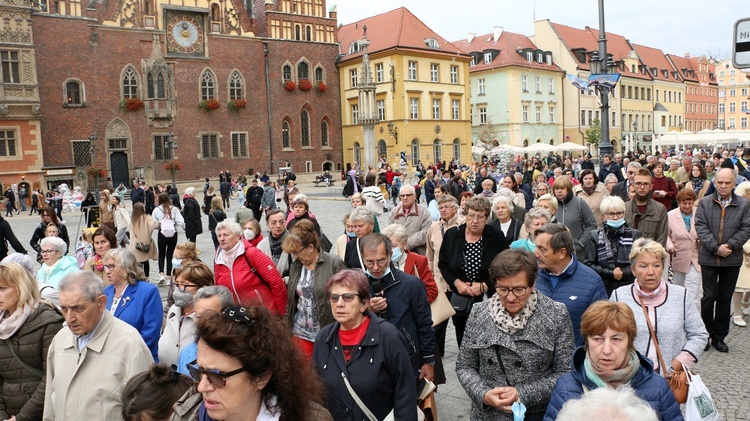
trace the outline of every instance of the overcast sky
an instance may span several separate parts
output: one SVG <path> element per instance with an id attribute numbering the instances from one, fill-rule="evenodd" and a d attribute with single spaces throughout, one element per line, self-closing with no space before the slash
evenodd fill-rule
<path id="1" fill-rule="evenodd" d="M 400 7 L 405 6 L 433 30 L 450 41 L 466 38 L 469 31 L 480 34 L 492 32 L 493 26 L 501 26 L 506 30 L 533 36 L 533 21 L 544 19 L 579 28 L 586 26 L 598 28 L 598 1 L 594 0 L 523 0 L 379 0 L 375 1 L 355 0 L 328 0 L 328 6 L 337 5 L 339 23 L 346 24 Z M 709 2 L 692 0 L 684 0 L 679 2 L 646 0 L 605 0 L 605 26 L 607 31 L 623 35 L 632 42 L 661 49 L 666 53 L 676 54 L 709 55 L 719 59 L 731 57 L 733 28 L 735 20 L 750 17 L 750 10 L 745 11 L 747 3 L 736 0 L 721 0 Z"/>

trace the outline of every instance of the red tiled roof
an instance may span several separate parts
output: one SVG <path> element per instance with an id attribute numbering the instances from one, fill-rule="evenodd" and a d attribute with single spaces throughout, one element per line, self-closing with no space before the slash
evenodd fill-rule
<path id="1" fill-rule="evenodd" d="M 473 52 L 482 52 L 489 49 L 494 49 L 500 51 L 499 55 L 490 63 L 486 64 L 482 61 L 471 67 L 471 71 L 475 71 L 512 66 L 516 66 L 543 70 L 562 71 L 554 62 L 554 56 L 552 65 L 547 64 L 546 62 L 540 63 L 536 61 L 528 62 L 517 50 L 526 49 L 538 50 L 538 48 L 526 35 L 503 31 L 498 39 L 497 43 L 494 42 L 494 33 L 478 35 L 473 38 L 469 44 L 468 39 L 464 39 L 453 42 L 453 44 L 467 54 Z"/>
<path id="2" fill-rule="evenodd" d="M 644 46 L 636 44 L 632 44 L 641 61 L 646 65 L 648 69 L 655 68 L 657 69 L 657 74 L 654 79 L 663 81 L 676 82 L 681 82 L 677 79 L 675 79 L 672 73 L 675 70 L 662 51 L 662 50 L 656 48 Z M 662 72 L 664 70 L 668 71 L 666 78 Z"/>
<path id="3" fill-rule="evenodd" d="M 556 23 L 550 22 L 551 25 L 563 42 L 566 47 L 570 50 L 582 48 L 589 52 L 599 50 L 598 42 L 599 34 L 599 30 L 595 28 L 591 28 L 587 26 L 583 29 L 579 29 Z M 616 62 L 620 61 L 629 56 L 633 49 L 629 41 L 622 35 L 606 32 L 607 44 L 607 52 L 612 55 L 613 60 Z M 632 68 L 626 68 L 622 70 L 617 69 L 619 73 L 627 77 L 650 80 L 651 75 L 642 73 L 636 68 L 636 72 L 632 72 Z M 577 65 L 581 70 L 590 70 L 589 63 L 580 63 L 576 56 L 575 58 Z"/>
<path id="4" fill-rule="evenodd" d="M 689 58 L 684 57 L 671 54 L 667 54 L 668 58 L 680 74 L 683 79 L 688 82 L 692 82 L 697 83 L 699 80 L 698 76 L 698 72 L 699 66 L 693 64 Z M 692 70 L 694 74 L 689 74 L 688 70 Z"/>
<path id="5" fill-rule="evenodd" d="M 699 72 L 701 62 L 705 62 L 708 66 L 708 73 L 714 75 L 713 81 L 708 78 L 708 84 L 718 86 L 718 83 L 715 77 L 716 73 L 715 64 L 714 64 L 704 56 L 699 57 L 692 57 L 688 59 L 697 75 L 703 74 Z"/>
<path id="6" fill-rule="evenodd" d="M 362 56 L 360 52 L 348 54 L 350 45 L 354 41 L 363 39 L 363 26 L 367 25 L 367 37 L 371 44 L 368 48 L 369 54 L 394 48 L 400 48 L 465 55 L 455 46 L 435 32 L 404 7 L 396 9 L 349 24 L 341 26 L 338 31 L 338 37 L 343 61 Z M 439 43 L 440 49 L 429 48 L 425 43 L 427 38 L 433 38 Z"/>

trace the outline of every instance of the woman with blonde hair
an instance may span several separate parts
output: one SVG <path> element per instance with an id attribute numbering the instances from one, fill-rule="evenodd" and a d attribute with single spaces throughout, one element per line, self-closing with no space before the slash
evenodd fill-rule
<path id="1" fill-rule="evenodd" d="M 145 206 L 142 202 L 136 202 L 133 206 L 133 212 L 131 218 L 131 230 L 132 240 L 128 248 L 133 254 L 143 269 L 145 277 L 148 278 L 150 270 L 150 265 L 149 260 L 158 259 L 157 250 L 152 237 L 154 231 L 159 228 L 159 224 L 150 215 L 146 213 Z"/>
<path id="2" fill-rule="evenodd" d="M 219 245 L 215 230 L 218 224 L 223 221 L 227 218 L 225 211 L 224 213 L 223 201 L 220 196 L 214 196 L 211 200 L 210 205 L 210 209 L 208 213 L 209 226 L 209 230 L 211 233 L 212 240 L 214 245 L 214 249 L 217 249 Z"/>
<path id="3" fill-rule="evenodd" d="M 63 318 L 51 304 L 41 299 L 36 282 L 28 271 L 18 263 L 1 263 L 0 269 L 0 419 L 16 419 L 20 420 L 33 419 L 42 419 L 46 381 L 47 350 L 58 331 L 62 328 Z"/>
<path id="4" fill-rule="evenodd" d="M 112 196 L 109 190 L 105 189 L 100 192 L 99 212 L 100 210 L 100 226 L 103 225 L 110 229 L 116 233 L 117 231 L 115 224 L 114 218 L 113 207 L 113 203 Z"/>
<path id="5" fill-rule="evenodd" d="M 147 281 L 143 272 L 134 255 L 126 249 L 112 249 L 104 257 L 104 269 L 110 284 L 104 288 L 104 294 L 107 298 L 106 309 L 119 319 L 134 327 L 141 335 L 144 341 L 151 351 L 154 361 L 158 363 L 158 343 L 162 326 L 163 308 L 158 288 Z"/>

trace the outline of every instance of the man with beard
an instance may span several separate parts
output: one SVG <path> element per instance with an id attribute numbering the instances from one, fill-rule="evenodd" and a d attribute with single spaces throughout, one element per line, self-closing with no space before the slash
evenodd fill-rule
<path id="1" fill-rule="evenodd" d="M 283 210 L 277 208 L 266 211 L 266 222 L 269 229 L 269 235 L 264 238 L 258 244 L 258 249 L 271 258 L 280 274 L 286 280 L 288 276 L 288 271 L 291 261 L 291 257 L 282 250 L 281 246 L 287 233 L 285 226 L 286 218 Z"/>
<path id="2" fill-rule="evenodd" d="M 666 208 L 660 203 L 650 198 L 652 187 L 652 176 L 650 171 L 646 168 L 639 168 L 636 172 L 633 178 L 633 183 L 635 194 L 634 199 L 626 204 L 625 220 L 629 226 L 640 231 L 642 237 L 652 239 L 666 247 L 668 228 L 668 217 Z"/>

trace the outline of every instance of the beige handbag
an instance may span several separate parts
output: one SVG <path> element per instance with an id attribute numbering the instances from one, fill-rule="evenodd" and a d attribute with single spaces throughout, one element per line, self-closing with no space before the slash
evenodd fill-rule
<path id="1" fill-rule="evenodd" d="M 447 296 L 443 291 L 439 291 L 438 295 L 434 301 L 430 305 L 433 323 L 433 327 L 447 320 L 451 317 L 456 314 L 456 312 Z M 416 277 L 420 277 L 416 266 L 415 264 L 414 269 Z"/>

